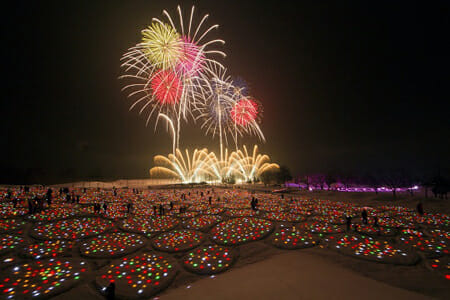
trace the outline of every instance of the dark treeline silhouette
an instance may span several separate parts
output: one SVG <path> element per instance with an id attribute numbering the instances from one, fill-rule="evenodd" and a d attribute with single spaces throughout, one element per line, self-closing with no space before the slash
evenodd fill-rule
<path id="1" fill-rule="evenodd" d="M 95 168 L 86 174 L 81 174 L 77 169 L 73 168 L 64 167 L 57 170 L 52 169 L 48 169 L 44 167 L 6 167 L 2 166 L 0 169 L 0 184 L 28 185 L 37 184 L 57 184 L 69 182 L 86 181 L 110 181 L 120 179 L 128 179 L 124 176 L 112 176 L 106 175 L 106 172 L 99 168 Z"/>
<path id="2" fill-rule="evenodd" d="M 365 174 L 359 175 L 341 172 L 330 172 L 326 174 L 305 174 L 295 177 L 293 182 L 302 186 L 306 190 L 314 189 L 315 190 L 339 190 L 357 187 L 365 187 L 370 188 L 373 192 L 377 194 L 382 190 L 388 190 L 392 192 L 393 197 L 396 197 L 399 190 L 405 190 L 413 195 L 416 190 L 413 186 L 421 187 L 424 191 L 426 197 L 433 195 L 434 197 L 445 198 L 450 191 L 450 183 L 449 176 L 443 175 L 441 171 L 431 174 L 420 173 L 397 168 L 396 170 L 390 170 L 371 172 Z"/>

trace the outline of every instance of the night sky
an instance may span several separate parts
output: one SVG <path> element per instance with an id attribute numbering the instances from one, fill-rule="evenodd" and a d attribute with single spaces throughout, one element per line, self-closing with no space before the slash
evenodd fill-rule
<path id="1" fill-rule="evenodd" d="M 448 44 L 450 14 L 448 1 L 329 1 L 310 1 L 293 6 L 294 1 L 148 1 L 11 1 L 12 7 L 4 7 L 2 21 L 3 93 L 2 97 L 0 183 L 58 182 L 85 179 L 146 178 L 154 155 L 171 153 L 171 138 L 162 125 L 155 133 L 153 126 L 145 127 L 146 116 L 128 110 L 131 102 L 121 90 L 123 83 L 118 80 L 121 54 L 140 40 L 140 30 L 150 24 L 152 17 L 161 17 L 164 8 L 174 15 L 178 3 L 187 11 L 194 2 L 200 14 L 210 13 L 209 24 L 221 24 L 215 36 L 226 40 L 223 50 L 229 55 L 224 61 L 230 74 L 241 76 L 248 82 L 253 96 L 264 104 L 262 129 L 268 141 L 259 148 L 271 156 L 272 160 L 289 167 L 293 174 L 336 171 L 357 173 L 399 168 L 431 172 L 450 167 L 449 49 Z M 218 141 L 205 136 L 192 123 L 186 125 L 181 136 L 182 148 L 206 147 L 217 150 Z M 245 143 L 250 146 L 258 141 L 249 137 Z"/>

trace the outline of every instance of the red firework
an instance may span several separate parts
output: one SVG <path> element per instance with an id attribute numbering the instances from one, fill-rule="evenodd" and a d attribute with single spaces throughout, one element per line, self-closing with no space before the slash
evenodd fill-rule
<path id="1" fill-rule="evenodd" d="M 205 56 L 203 52 L 195 43 L 191 42 L 189 38 L 183 36 L 182 50 L 181 48 L 182 53 L 177 64 L 177 71 L 184 75 L 195 75 L 202 69 L 205 58 Z"/>
<path id="2" fill-rule="evenodd" d="M 231 116 L 234 122 L 235 122 L 239 125 L 244 126 L 251 122 L 255 121 L 258 114 L 258 106 L 256 102 L 250 99 L 245 99 L 245 98 L 238 101 L 231 111 Z"/>
<path id="3" fill-rule="evenodd" d="M 151 86 L 154 95 L 159 103 L 163 105 L 166 104 L 172 105 L 177 103 L 180 99 L 182 92 L 183 86 L 181 81 L 174 72 L 166 70 L 160 70 L 151 80 Z"/>

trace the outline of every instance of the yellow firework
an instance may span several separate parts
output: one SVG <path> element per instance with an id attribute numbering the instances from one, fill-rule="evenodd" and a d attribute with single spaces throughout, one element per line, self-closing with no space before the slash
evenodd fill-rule
<path id="1" fill-rule="evenodd" d="M 166 69 L 175 66 L 182 54 L 182 49 L 183 43 L 180 36 L 172 26 L 161 22 L 154 22 L 146 29 L 142 30 L 142 42 L 140 45 L 143 51 L 150 61 L 162 69 Z"/>
<path id="2" fill-rule="evenodd" d="M 258 180 L 263 173 L 267 171 L 278 169 L 278 165 L 274 163 L 270 163 L 270 156 L 258 153 L 258 148 L 255 144 L 252 155 L 249 154 L 245 145 L 243 150 L 234 151 L 229 154 L 227 148 L 223 160 L 218 159 L 214 152 L 209 152 L 206 148 L 199 150 L 197 149 L 190 155 L 188 150 L 185 151 L 186 156 L 177 148 L 175 155 L 169 154 L 167 157 L 160 155 L 154 157 L 155 166 L 150 171 L 151 178 L 175 178 L 184 183 L 208 181 L 221 181 L 224 179 L 232 177 L 239 181 Z"/>
<path id="3" fill-rule="evenodd" d="M 218 167 L 220 164 L 213 152 L 209 153 L 207 148 L 199 150 L 195 149 L 191 157 L 189 154 L 189 150 L 185 150 L 186 157 L 184 157 L 182 152 L 178 149 L 176 149 L 175 155 L 170 154 L 166 157 L 161 155 L 154 156 L 154 161 L 157 166 L 152 168 L 150 171 L 150 176 L 154 178 L 176 178 L 185 183 L 207 181 L 216 181 L 221 179 Z"/>
<path id="4" fill-rule="evenodd" d="M 253 182 L 254 179 L 258 180 L 263 173 L 267 171 L 279 169 L 278 165 L 274 163 L 270 163 L 270 157 L 265 154 L 259 154 L 257 145 L 254 146 L 252 155 L 249 154 L 245 145 L 244 144 L 243 151 L 239 150 L 231 153 L 229 160 L 230 167 L 229 168 L 237 178 L 241 177 L 245 181 L 252 180 Z"/>

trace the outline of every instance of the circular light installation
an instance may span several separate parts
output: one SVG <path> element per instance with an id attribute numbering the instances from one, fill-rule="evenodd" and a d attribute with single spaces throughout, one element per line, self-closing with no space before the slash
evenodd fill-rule
<path id="1" fill-rule="evenodd" d="M 5 272 L 0 282 L 0 297 L 6 299 L 47 298 L 67 290 L 77 283 L 87 271 L 87 263 L 83 261 L 61 260 L 53 259 L 41 260 L 10 267 Z"/>
<path id="2" fill-rule="evenodd" d="M 439 257 L 443 255 L 449 254 L 448 247 L 449 237 L 449 233 L 443 231 L 437 230 L 431 231 L 436 234 L 429 236 L 424 232 L 417 230 L 405 229 L 401 231 L 399 239 L 403 243 L 408 246 L 412 247 L 418 251 L 424 253 L 427 257 L 431 258 L 435 257 Z"/>
<path id="3" fill-rule="evenodd" d="M 269 212 L 265 214 L 264 218 L 268 219 L 272 221 L 285 222 L 301 222 L 305 221 L 305 217 L 303 217 L 303 216 L 291 213 L 277 212 Z"/>
<path id="4" fill-rule="evenodd" d="M 72 250 L 73 245 L 73 241 L 57 240 L 52 241 L 46 241 L 35 243 L 28 245 L 22 249 L 22 254 L 27 257 L 30 257 L 34 259 L 40 259 L 52 257 L 63 256 L 69 255 Z"/>
<path id="5" fill-rule="evenodd" d="M 225 271 L 230 268 L 235 257 L 232 253 L 231 249 L 226 247 L 214 245 L 207 245 L 193 250 L 184 256 L 182 260 L 183 262 L 183 266 L 189 271 L 194 273 L 203 274 L 214 274 Z"/>
<path id="6" fill-rule="evenodd" d="M 183 221 L 183 227 L 188 229 L 195 230 L 205 230 L 209 229 L 209 228 L 222 220 L 223 219 L 219 216 L 215 215 L 203 215 L 196 217 Z"/>
<path id="7" fill-rule="evenodd" d="M 158 236 L 152 240 L 152 246 L 158 250 L 169 252 L 176 252 L 185 251 L 193 248 L 199 245 L 203 241 L 204 237 L 202 233 L 191 230 L 174 230 L 174 231 L 163 233 Z"/>
<path id="8" fill-rule="evenodd" d="M 312 234 L 301 229 L 295 226 L 283 226 L 276 230 L 273 235 L 271 241 L 273 245 L 279 248 L 286 249 L 295 249 L 312 247 L 318 244 L 319 242 L 318 238 Z"/>
<path id="9" fill-rule="evenodd" d="M 149 298 L 165 288 L 169 285 L 177 273 L 171 260 L 167 257 L 152 253 L 143 253 L 141 254 L 126 257 L 114 261 L 100 271 L 101 275 L 96 277 L 96 283 L 100 288 L 100 290 L 104 290 L 111 282 L 115 282 L 115 293 L 117 298 L 133 299 L 134 298 Z"/>
<path id="10" fill-rule="evenodd" d="M 370 237 L 363 235 L 345 235 L 341 238 L 336 240 L 330 247 L 344 254 L 363 259 L 378 262 L 405 265 L 411 265 L 416 263 L 418 259 L 418 255 L 401 247 L 391 245 L 387 240 L 376 240 Z"/>
<path id="11" fill-rule="evenodd" d="M 0 219 L 0 233 L 4 233 L 14 231 L 20 229 L 26 224 L 24 221 L 17 219 Z"/>
<path id="12" fill-rule="evenodd" d="M 176 227 L 180 223 L 177 219 L 171 216 L 159 216 L 155 217 L 150 217 L 145 218 L 141 217 L 137 217 L 125 219 L 119 226 L 122 229 L 126 231 L 145 234 L 148 238 L 153 233 L 157 232 L 161 232 L 170 230 Z"/>
<path id="13" fill-rule="evenodd" d="M 80 251 L 83 256 L 91 257 L 96 258 L 103 258 L 116 257 L 128 254 L 144 246 L 144 241 L 142 237 L 136 234 L 119 232 L 114 232 L 101 235 L 90 239 L 84 242 L 80 246 Z"/>
<path id="14" fill-rule="evenodd" d="M 240 218 L 236 218 L 225 221 L 218 224 L 211 230 L 212 240 L 217 243 L 223 245 L 237 245 L 261 239 L 267 236 L 273 230 L 273 222 L 252 217 L 242 217 Z"/>
<path id="15" fill-rule="evenodd" d="M 1 235 L 0 236 L 0 255 L 2 255 L 9 252 L 14 250 L 18 247 L 25 243 L 25 241 L 21 236 L 10 234 L 3 234 Z"/>
<path id="16" fill-rule="evenodd" d="M 36 214 L 30 215 L 26 217 L 29 220 L 33 222 L 49 222 L 64 219 L 70 218 L 75 216 L 75 214 L 72 208 L 58 207 L 53 208 L 47 209 Z"/>
<path id="17" fill-rule="evenodd" d="M 32 236 L 38 239 L 55 239 L 53 240 L 66 239 L 73 240 L 97 235 L 115 227 L 111 221 L 96 217 L 84 217 L 86 218 L 63 220 L 46 224 L 42 224 L 40 223 L 33 228 L 30 232 Z"/>

